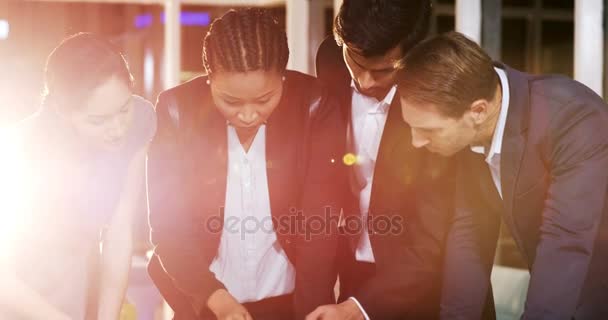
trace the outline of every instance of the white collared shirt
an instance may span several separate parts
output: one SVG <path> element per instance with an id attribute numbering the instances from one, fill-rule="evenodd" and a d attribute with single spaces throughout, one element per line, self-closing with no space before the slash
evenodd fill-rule
<path id="1" fill-rule="evenodd" d="M 501 109 L 494 133 L 490 148 L 486 156 L 485 162 L 488 164 L 492 177 L 494 183 L 501 198 L 502 198 L 500 167 L 502 143 L 507 119 L 510 95 L 509 97 L 509 88 L 507 75 L 504 70 L 494 67 L 499 77 L 502 89 L 502 96 Z M 472 151 L 479 154 L 486 154 L 485 146 L 471 146 Z"/>
<path id="2" fill-rule="evenodd" d="M 362 184 L 356 188 L 360 188 L 359 197 L 359 207 L 364 228 L 356 248 L 356 260 L 366 262 L 375 262 L 366 223 L 369 212 L 370 199 L 375 165 L 381 139 L 388 114 L 388 111 L 396 92 L 396 86 L 392 87 L 383 100 L 379 101 L 375 98 L 366 96 L 359 92 L 354 82 L 351 80 L 352 95 L 351 128 L 354 148 L 357 156 L 357 164 L 354 168 L 357 180 Z"/>
<path id="3" fill-rule="evenodd" d="M 292 293 L 295 285 L 295 271 L 278 241 L 273 228 L 267 178 L 265 125 L 260 127 L 247 153 L 243 148 L 233 126 L 227 127 L 228 141 L 228 169 L 224 216 L 224 223 L 218 253 L 209 268 L 239 303 L 258 301 L 267 298 Z"/>
<path id="4" fill-rule="evenodd" d="M 396 85 L 391 88 L 383 100 L 379 101 L 377 99 L 363 95 L 357 88 L 353 80 L 351 83 L 352 91 L 351 110 L 351 131 L 353 140 L 353 144 L 357 157 L 357 164 L 354 168 L 356 179 L 360 185 L 354 187 L 360 191 L 358 195 L 363 229 L 360 239 L 356 246 L 355 257 L 357 261 L 374 263 L 375 259 L 368 232 L 367 223 L 375 165 L 384 128 L 387 120 L 389 108 L 396 94 Z M 355 297 L 349 297 L 354 301 L 366 320 L 370 319 L 363 307 Z"/>

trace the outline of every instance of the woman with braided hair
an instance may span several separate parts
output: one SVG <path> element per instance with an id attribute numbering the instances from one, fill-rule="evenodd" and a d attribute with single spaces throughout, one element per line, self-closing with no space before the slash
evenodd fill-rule
<path id="1" fill-rule="evenodd" d="M 150 276 L 175 312 L 175 319 L 300 319 L 320 305 L 334 303 L 333 290 L 335 275 L 332 267 L 336 248 L 337 218 L 347 180 L 341 159 L 345 151 L 339 124 L 340 111 L 314 77 L 286 70 L 289 53 L 285 32 L 267 10 L 250 8 L 229 11 L 214 22 L 204 40 L 202 60 L 207 74 L 161 93 L 157 101 L 158 133 L 151 145 L 148 157 L 148 182 L 151 235 L 156 250 L 149 267 Z M 323 232 L 312 233 L 309 221 L 323 222 Z"/>

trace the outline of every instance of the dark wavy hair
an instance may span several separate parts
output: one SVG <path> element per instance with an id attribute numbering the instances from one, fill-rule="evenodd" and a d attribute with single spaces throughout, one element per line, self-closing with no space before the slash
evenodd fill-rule
<path id="1" fill-rule="evenodd" d="M 360 51 L 366 57 L 379 56 L 400 45 L 403 54 L 425 38 L 428 32 L 432 7 L 431 0 L 344 0 L 339 12 L 334 21 L 334 36 L 339 46 L 346 44 Z"/>
<path id="2" fill-rule="evenodd" d="M 119 49 L 109 41 L 94 33 L 78 33 L 63 40 L 48 56 L 45 69 L 45 89 L 43 95 L 45 105 L 51 103 L 64 110 L 72 110 L 79 107 L 83 103 L 96 87 L 113 76 L 117 77 L 132 89 L 134 81 L 126 60 Z"/>

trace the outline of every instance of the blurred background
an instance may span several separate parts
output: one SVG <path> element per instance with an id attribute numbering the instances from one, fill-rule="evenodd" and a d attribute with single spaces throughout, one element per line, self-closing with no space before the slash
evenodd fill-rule
<path id="1" fill-rule="evenodd" d="M 0 127 L 16 122 L 37 110 L 41 98 L 44 65 L 47 55 L 65 36 L 82 31 L 96 32 L 107 36 L 122 48 L 126 55 L 136 80 L 135 92 L 154 103 L 159 92 L 204 72 L 201 60 L 202 42 L 211 22 L 233 6 L 258 6 L 270 8 L 287 31 L 291 54 L 288 67 L 314 75 L 314 57 L 318 46 L 324 38 L 331 35 L 333 17 L 342 0 L 63 0 L 0 0 Z M 607 0 L 433 0 L 432 34 L 453 30 L 463 32 L 483 46 L 492 57 L 518 69 L 532 73 L 558 73 L 572 77 L 586 84 L 603 97 L 607 92 L 605 53 L 606 36 L 605 27 L 605 8 Z M 503 319 L 516 318 L 522 307 L 527 285 L 527 272 L 512 273 L 525 265 L 508 233 L 503 228 L 496 259 L 497 271 L 493 277 L 494 283 L 511 290 L 503 302 L 499 296 L 496 303 L 510 304 L 503 312 Z M 148 247 L 145 217 L 142 213 L 139 244 L 143 253 Z M 505 278 L 500 275 L 505 270 L 509 272 Z M 138 319 L 144 319 L 140 310 Z"/>

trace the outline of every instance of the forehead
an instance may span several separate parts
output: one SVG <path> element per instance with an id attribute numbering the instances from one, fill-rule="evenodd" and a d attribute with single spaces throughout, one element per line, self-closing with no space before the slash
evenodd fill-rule
<path id="1" fill-rule="evenodd" d="M 131 91 L 128 85 L 118 77 L 113 76 L 103 82 L 93 90 L 87 99 L 84 103 L 84 108 L 81 109 L 84 114 L 92 116 L 109 116 L 119 112 L 130 100 L 131 96 Z"/>
<path id="2" fill-rule="evenodd" d="M 422 104 L 410 101 L 402 97 L 401 98 L 402 114 L 404 119 L 411 127 L 423 129 L 433 129 L 443 127 L 452 123 L 457 120 L 443 115 L 439 111 L 435 106 Z"/>
<path id="3" fill-rule="evenodd" d="M 282 74 L 276 71 L 255 70 L 257 71 L 243 72 L 218 72 L 213 74 L 212 79 L 213 89 L 218 93 L 229 96 L 242 99 L 256 98 L 261 95 L 266 94 L 277 89 L 281 85 L 282 79 Z"/>
<path id="4" fill-rule="evenodd" d="M 353 47 L 351 47 L 344 43 L 343 49 L 353 62 L 364 68 L 371 70 L 375 70 L 391 68 L 398 68 L 403 57 L 403 53 L 400 46 L 396 46 L 396 47 L 388 51 L 384 54 L 375 56 L 367 57 L 362 54 L 361 51 Z"/>

